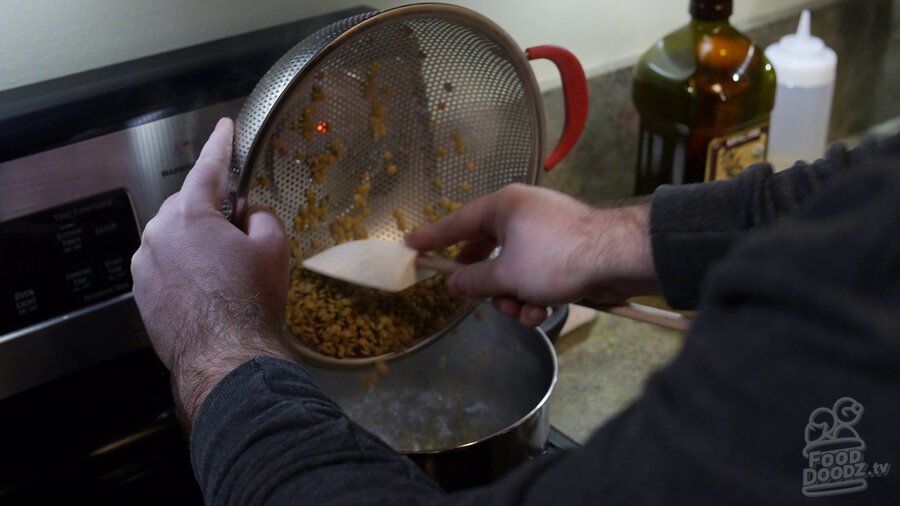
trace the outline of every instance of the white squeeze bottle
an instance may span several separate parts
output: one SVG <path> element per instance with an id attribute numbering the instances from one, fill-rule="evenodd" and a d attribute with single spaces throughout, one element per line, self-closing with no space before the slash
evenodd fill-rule
<path id="1" fill-rule="evenodd" d="M 774 66 L 777 78 L 775 105 L 771 114 L 768 148 L 768 159 L 776 171 L 788 168 L 798 160 L 813 161 L 822 157 L 825 153 L 837 65 L 837 57 L 834 51 L 826 46 L 821 39 L 810 34 L 810 10 L 803 10 L 796 34 L 786 35 L 765 50 L 765 55 Z"/>

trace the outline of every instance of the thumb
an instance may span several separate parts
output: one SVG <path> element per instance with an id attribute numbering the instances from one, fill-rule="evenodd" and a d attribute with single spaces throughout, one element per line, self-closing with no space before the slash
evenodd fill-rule
<path id="1" fill-rule="evenodd" d="M 245 231 L 254 251 L 253 261 L 258 262 L 255 273 L 267 280 L 266 285 L 268 291 L 264 291 L 263 295 L 274 296 L 264 299 L 270 301 L 265 307 L 274 321 L 278 321 L 279 316 L 283 310 L 283 306 L 288 294 L 290 281 L 289 271 L 290 265 L 290 252 L 288 240 L 281 222 L 277 215 L 268 209 L 256 208 L 251 208 L 245 220 Z"/>
<path id="2" fill-rule="evenodd" d="M 229 165 L 231 157 L 233 130 L 233 123 L 230 119 L 224 118 L 219 121 L 209 139 L 203 147 L 199 156 L 194 166 L 189 172 L 185 179 L 180 193 L 186 196 L 188 204 L 194 206 L 219 208 L 225 196 Z"/>
<path id="3" fill-rule="evenodd" d="M 486 260 L 468 265 L 460 269 L 452 275 L 448 281 L 450 290 L 456 295 L 467 298 L 481 298 L 505 295 L 515 297 L 512 285 L 506 281 L 507 277 L 501 274 L 502 266 L 500 260 Z"/>
<path id="4" fill-rule="evenodd" d="M 288 250 L 288 246 L 287 237 L 284 230 L 284 226 L 279 218 L 275 213 L 268 209 L 256 207 L 250 209 L 245 220 L 244 229 L 251 241 L 270 251 Z"/>

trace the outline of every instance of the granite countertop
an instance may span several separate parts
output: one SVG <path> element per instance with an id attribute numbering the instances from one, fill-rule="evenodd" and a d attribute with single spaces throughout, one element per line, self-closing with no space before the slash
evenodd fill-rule
<path id="1" fill-rule="evenodd" d="M 680 350 L 684 340 L 682 332 L 601 312 L 594 320 L 560 337 L 555 344 L 559 360 L 558 383 L 549 403 L 551 424 L 578 443 L 585 443 L 594 430 L 630 405 L 640 393 L 647 378 L 656 370 L 668 363 Z"/>

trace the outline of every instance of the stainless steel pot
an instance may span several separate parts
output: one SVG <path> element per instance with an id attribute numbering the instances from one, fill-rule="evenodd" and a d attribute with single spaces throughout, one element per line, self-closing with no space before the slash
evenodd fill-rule
<path id="1" fill-rule="evenodd" d="M 524 461 L 545 451 L 549 430 L 547 403 L 557 379 L 557 358 L 550 338 L 558 335 L 567 316 L 567 306 L 559 306 L 541 328 L 525 328 L 514 320 L 498 313 L 485 301 L 450 334 L 419 351 L 388 362 L 384 368 L 330 369 L 310 365 L 309 370 L 321 388 L 359 424 L 414 460 L 441 485 L 450 490 L 488 483 Z"/>

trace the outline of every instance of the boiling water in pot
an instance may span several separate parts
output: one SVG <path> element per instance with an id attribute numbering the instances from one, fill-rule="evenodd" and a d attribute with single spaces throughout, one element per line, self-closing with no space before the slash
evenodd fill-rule
<path id="1" fill-rule="evenodd" d="M 522 327 L 514 320 L 495 312 L 489 303 L 484 303 L 452 332 L 421 350 L 387 363 L 388 368 L 378 373 L 374 367 L 358 369 L 329 369 L 309 367 L 310 372 L 322 389 L 344 409 L 352 419 L 399 451 L 412 452 L 448 450 L 492 436 L 518 423 L 545 402 L 555 381 L 556 369 L 551 346 L 537 330 Z"/>
<path id="2" fill-rule="evenodd" d="M 472 398 L 466 392 L 461 383 L 458 388 L 445 392 L 432 392 L 412 385 L 395 390 L 386 391 L 375 389 L 356 398 L 345 401 L 346 411 L 351 418 L 359 421 L 368 430 L 381 438 L 391 446 L 402 451 L 424 451 L 457 447 L 500 431 L 517 418 L 517 413 L 497 398 L 486 399 Z"/>

